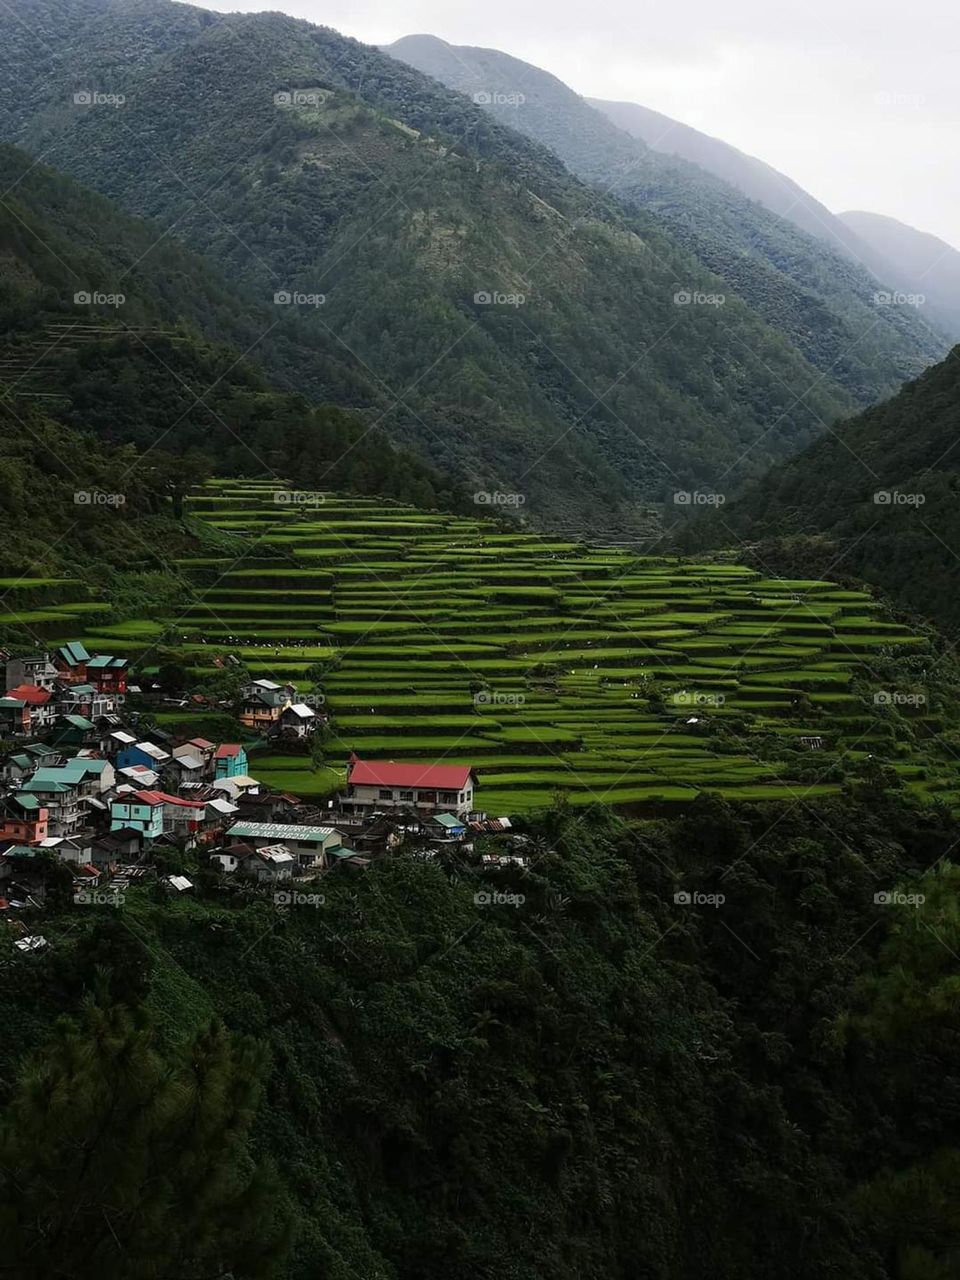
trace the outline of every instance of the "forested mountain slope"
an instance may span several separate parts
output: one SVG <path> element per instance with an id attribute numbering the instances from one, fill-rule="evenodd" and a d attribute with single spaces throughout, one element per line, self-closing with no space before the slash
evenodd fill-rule
<path id="1" fill-rule="evenodd" d="M 927 356 L 903 316 L 872 317 L 884 343 L 848 344 L 846 327 L 808 298 L 802 344 L 772 315 L 769 322 L 730 292 L 723 306 L 678 306 L 675 295 L 722 293 L 727 286 L 644 209 L 630 210 L 576 181 L 546 149 L 493 121 L 485 111 L 381 52 L 278 14 L 221 16 L 155 0 L 133 6 L 29 0 L 19 21 L 0 12 L 0 131 L 40 155 L 52 147 L 58 164 L 195 247 L 250 285 L 268 307 L 279 290 L 325 300 L 290 308 L 303 346 L 341 353 L 345 366 L 379 388 L 369 414 L 390 437 L 412 442 L 435 463 L 483 487 L 524 493 L 530 514 L 597 527 L 622 519 L 625 501 L 662 497 L 728 472 L 731 485 L 800 448 L 858 396 L 869 397 Z M 843 377 L 823 376 L 834 341 L 858 353 L 838 360 Z M 73 104 L 78 90 L 124 99 L 123 104 Z M 299 364 L 305 389 L 322 382 L 307 360 Z M 274 360 L 265 344 L 259 351 L 271 374 Z"/>
<path id="2" fill-rule="evenodd" d="M 560 812 L 531 827 L 530 870 L 487 871 L 455 850 L 428 860 L 403 852 L 378 860 L 360 876 L 329 875 L 319 900 L 278 910 L 271 893 L 227 884 L 186 862 L 197 890 L 174 899 L 134 882 L 120 907 L 75 907 L 67 884 L 52 887 L 43 925 L 47 948 L 22 956 L 4 936 L 0 1111 L 0 1214 L 8 1272 L 19 1280 L 233 1276 L 240 1280 L 636 1280 L 845 1277 L 852 1280 L 918 1280 L 948 1275 L 957 1240 L 954 1203 L 960 1073 L 951 987 L 957 945 L 955 822 L 936 810 L 912 811 L 880 788 L 858 802 L 735 812 L 707 799 L 681 821 L 628 824 L 597 809 L 576 819 Z M 905 898 L 920 892 L 923 914 Z"/>
<path id="3" fill-rule="evenodd" d="M 791 461 L 775 469 L 739 500 L 724 510 L 713 526 L 714 541 L 728 546 L 733 538 L 774 541 L 756 551 L 771 567 L 850 574 L 881 586 L 897 603 L 954 631 L 960 626 L 960 376 L 960 346 L 943 361 L 889 400 L 842 424 Z M 813 542 L 795 535 L 815 535 Z"/>
<path id="4" fill-rule="evenodd" d="M 235 474 L 296 476 L 300 484 L 335 484 L 354 491 L 388 495 L 430 507 L 462 504 L 456 485 L 409 451 L 393 448 L 376 422 L 327 404 L 312 404 L 294 389 L 300 367 L 313 375 L 302 386 L 317 401 L 355 402 L 371 395 L 368 375 L 328 338 L 308 349 L 294 319 L 229 283 L 224 275 L 149 224 L 124 213 L 111 202 L 10 147 L 0 145 L 0 189 L 6 191 L 0 211 L 0 397 L 12 416 L 30 409 L 116 444 L 132 443 L 142 451 L 180 454 L 199 449 L 207 454 L 205 465 Z M 272 384 L 255 362 L 265 353 L 278 379 Z M 189 469 L 181 469 L 181 486 L 196 482 Z"/>
<path id="5" fill-rule="evenodd" d="M 828 379 L 839 383 L 864 405 L 887 393 L 945 351 L 946 341 L 913 308 L 877 305 L 878 280 L 846 254 L 758 204 L 727 181 L 677 155 L 663 154 L 625 131 L 551 74 L 497 50 L 449 45 L 431 36 L 410 36 L 389 47 L 390 52 L 471 97 L 476 94 L 493 116 L 551 147 L 578 176 L 631 205 L 653 213 L 679 242 L 801 352 Z"/>
<path id="6" fill-rule="evenodd" d="M 877 261 L 890 265 L 886 277 L 901 290 L 924 295 L 924 310 L 954 337 L 960 337 L 960 252 L 939 238 L 903 223 L 894 218 L 864 211 L 849 211 L 837 215 L 865 247 L 874 268 Z"/>

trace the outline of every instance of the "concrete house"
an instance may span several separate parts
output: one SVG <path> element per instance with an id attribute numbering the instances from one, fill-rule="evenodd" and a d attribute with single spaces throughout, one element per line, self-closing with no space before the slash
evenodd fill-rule
<path id="1" fill-rule="evenodd" d="M 126 829 L 138 832 L 146 839 L 158 839 L 164 832 L 164 798 L 161 792 L 147 791 L 124 791 L 120 792 L 110 805 L 111 831 Z"/>
<path id="2" fill-rule="evenodd" d="M 364 814 L 379 811 L 404 810 L 423 815 L 445 811 L 463 819 L 474 809 L 475 772 L 468 766 L 362 761 L 353 755 L 349 763 L 346 791 L 341 806 L 347 813 Z"/>
<path id="3" fill-rule="evenodd" d="M 81 829 L 84 813 L 81 803 L 79 778 L 74 777 L 70 782 L 63 779 L 55 769 L 38 769 L 32 778 L 21 785 L 20 792 L 34 797 L 48 813 L 48 836 L 73 836 Z"/>
<path id="4" fill-rule="evenodd" d="M 242 842 L 256 848 L 268 845 L 281 844 L 295 858 L 297 866 L 301 869 L 315 865 L 326 866 L 330 854 L 343 845 L 342 835 L 331 827 L 273 823 L 247 822 L 237 822 L 227 830 L 227 839 L 231 842 Z"/>
<path id="5" fill-rule="evenodd" d="M 0 803 L 0 840 L 10 840 L 21 845 L 32 845 L 41 843 L 48 835 L 49 812 L 37 796 L 26 793 L 18 793 L 5 797 Z"/>
<path id="6" fill-rule="evenodd" d="M 36 685 L 51 692 L 58 676 L 58 672 L 48 652 L 25 657 L 9 658 L 6 663 L 4 688 L 10 688 L 22 684 Z"/>
<path id="7" fill-rule="evenodd" d="M 55 696 L 58 712 L 64 715 L 80 715 L 91 721 L 96 721 L 111 714 L 115 709 L 116 703 L 115 694 L 101 692 L 91 683 L 60 683 Z"/>
<path id="8" fill-rule="evenodd" d="M 0 734 L 4 737 L 15 737 L 28 735 L 31 731 L 31 707 L 23 700 L 4 696 L 0 701 Z"/>
<path id="9" fill-rule="evenodd" d="M 22 683 L 7 690 L 6 698 L 22 701 L 29 706 L 29 727 L 32 732 L 42 732 L 54 724 L 57 717 L 57 706 L 50 690 L 34 684 Z"/>

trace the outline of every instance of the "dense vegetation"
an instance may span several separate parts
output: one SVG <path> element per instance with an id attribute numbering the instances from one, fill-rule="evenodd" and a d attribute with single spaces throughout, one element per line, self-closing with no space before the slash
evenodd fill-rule
<path id="1" fill-rule="evenodd" d="M 787 274 L 769 279 L 768 320 L 761 317 L 759 291 L 726 287 L 733 244 L 714 257 L 681 245 L 649 209 L 624 205 L 581 184 L 543 147 L 504 127 L 474 104 L 381 52 L 280 15 L 218 15 L 156 0 L 130 8 L 30 0 L 23 23 L 0 13 L 7 68 L 16 87 L 0 105 L 0 131 L 38 155 L 53 146 L 59 164 L 246 280 L 268 307 L 277 290 L 324 296 L 323 305 L 283 308 L 302 345 L 340 353 L 351 370 L 375 380 L 386 403 L 372 414 L 392 439 L 414 441 L 435 463 L 488 486 L 528 494 L 531 512 L 588 526 L 623 524 L 628 496 L 657 497 L 728 472 L 730 485 L 801 446 L 857 397 L 870 397 L 934 353 L 901 315 L 871 319 L 870 342 L 849 343 L 847 320 L 812 292 L 794 306 Z M 83 66 L 90 88 L 125 97 L 122 107 L 72 108 L 76 66 Z M 729 293 L 723 307 L 678 307 L 673 296 L 681 289 Z M 838 343 L 858 353 L 839 380 L 824 374 Z M 303 388 L 332 381 L 314 373 L 307 358 L 301 367 Z M 524 298 L 519 305 L 477 302 L 485 293 Z M 276 95 L 302 93 L 300 105 L 277 105 Z M 272 373 L 274 358 L 265 342 L 259 353 Z"/>
<path id="2" fill-rule="evenodd" d="M 778 572 L 844 575 L 877 584 L 902 608 L 931 618 L 954 633 L 960 625 L 960 516 L 958 512 L 957 423 L 960 412 L 960 351 L 958 347 L 942 362 L 891 399 L 842 424 L 789 463 L 775 469 L 740 501 L 727 508 L 709 529 L 714 542 L 727 546 L 734 538 L 750 541 L 752 562 Z"/>
<path id="3" fill-rule="evenodd" d="M 888 216 L 860 211 L 851 211 L 840 214 L 840 221 L 867 251 L 868 261 L 890 263 L 885 278 L 904 292 L 923 295 L 924 314 L 929 315 L 956 340 L 960 335 L 960 251 L 933 235 L 916 229 Z"/>
<path id="4" fill-rule="evenodd" d="M 789 341 L 830 383 L 839 384 L 856 400 L 867 405 L 944 353 L 947 341 L 908 307 L 877 307 L 873 300 L 879 281 L 842 251 L 778 216 L 704 168 L 677 156 L 663 154 L 620 128 L 555 77 L 527 63 L 494 50 L 450 46 L 434 38 L 416 36 L 398 42 L 390 52 L 466 94 L 488 94 L 487 108 L 499 119 L 550 147 L 578 176 L 649 216 L 650 212 L 700 264 L 722 280 L 725 291 L 744 300 L 769 327 Z"/>
<path id="5" fill-rule="evenodd" d="M 210 466 L 236 473 L 293 475 L 303 484 L 333 483 L 345 489 L 404 498 L 426 508 L 458 506 L 464 501 L 453 481 L 407 450 L 391 446 L 377 420 L 313 401 L 333 397 L 345 404 L 359 399 L 368 376 L 327 350 L 334 342 L 329 336 L 315 350 L 303 348 L 296 326 L 220 276 L 217 271 L 146 224 L 11 147 L 0 148 L 0 184 L 9 191 L 0 210 L 0 393 L 10 421 L 39 408 L 71 427 L 111 442 L 133 444 L 146 456 L 135 470 L 162 471 L 182 488 L 201 479 Z M 29 447 L 29 433 L 13 432 L 27 468 L 63 470 L 67 464 Z M 43 476 L 28 482 L 21 475 L 20 488 L 37 493 L 49 524 L 65 511 L 62 503 L 47 504 Z M 95 487 L 110 492 L 126 483 L 132 462 L 121 457 Z M 124 298 L 118 305 L 75 302 L 78 293 Z M 266 349 L 278 383 L 270 383 L 254 359 Z M 143 512 L 134 477 L 127 514 Z M 190 456 L 185 468 L 161 464 L 170 453 Z M 29 509 L 12 501 L 14 515 Z"/>
<path id="6" fill-rule="evenodd" d="M 3 952 L 2 1098 L 7 1114 L 0 1137 L 4 1275 L 190 1280 L 231 1270 L 238 1280 L 274 1273 L 293 1280 L 483 1280 L 584 1280 L 844 1276 L 851 1280 L 947 1280 L 958 1245 L 955 1210 L 960 1064 L 954 999 L 958 871 L 943 859 L 960 835 L 945 815 L 902 809 L 876 791 L 858 807 L 806 803 L 786 810 L 730 809 L 705 798 L 680 822 L 627 825 L 603 811 L 553 815 L 533 826 L 530 870 L 488 874 L 456 855 L 429 863 L 403 854 L 374 864 L 362 877 L 328 876 L 320 903 L 276 909 L 268 892 L 222 888 L 200 871 L 200 897 L 172 902 L 132 887 L 121 907 L 66 905 L 43 919 L 44 953 Z M 84 992 L 100 1004 L 49 1040 L 53 1019 L 76 1010 Z M 129 1216 L 129 1193 L 146 1174 L 150 1214 Z M 107 1221 L 89 1214 L 92 1191 L 111 1188 Z M 73 1210 L 74 1231 L 60 1230 L 56 1206 Z M 74 1143 L 84 1143 L 90 1184 L 76 1163 Z M 886 898 L 923 893 L 922 907 Z M 21 1084 L 25 1054 L 41 1053 Z M 266 1068 L 242 1037 L 257 1040 Z M 259 1080 L 265 1095 L 251 1123 Z"/>

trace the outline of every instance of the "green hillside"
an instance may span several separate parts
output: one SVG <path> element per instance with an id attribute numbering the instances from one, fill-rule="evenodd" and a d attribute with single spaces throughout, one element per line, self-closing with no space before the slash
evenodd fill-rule
<path id="1" fill-rule="evenodd" d="M 700 804 L 682 822 L 627 825 L 601 812 L 555 816 L 532 828 L 531 867 L 491 872 L 475 858 L 394 854 L 361 874 L 325 877 L 318 901 L 278 908 L 269 892 L 228 886 L 186 861 L 197 890 L 174 899 L 134 881 L 119 906 L 76 906 L 63 885 L 43 915 L 44 951 L 22 955 L 2 936 L 0 1182 L 5 1269 L 19 1280 L 128 1280 L 151 1275 L 189 1280 L 232 1274 L 239 1280 L 688 1280 L 804 1279 L 921 1280 L 950 1276 L 957 1235 L 953 1210 L 958 1129 L 954 1106 L 960 1080 L 954 1003 L 958 870 L 947 861 L 960 833 L 944 816 L 903 809 L 881 793 L 862 806 L 815 804 L 733 814 L 719 803 Z"/>
<path id="2" fill-rule="evenodd" d="M 391 438 L 411 441 L 435 463 L 481 487 L 525 494 L 528 512 L 584 527 L 624 523 L 624 500 L 658 498 L 727 471 L 730 486 L 801 447 L 859 395 L 870 397 L 928 357 L 903 316 L 884 317 L 876 327 L 891 340 L 856 344 L 866 364 L 839 382 L 823 374 L 832 339 L 817 354 L 788 332 L 795 321 L 766 320 L 732 291 L 723 307 L 678 307 L 677 292 L 722 293 L 725 281 L 674 238 L 648 209 L 629 208 L 580 184 L 546 149 L 497 123 L 485 111 L 379 51 L 280 15 L 216 15 L 158 1 L 127 8 L 30 0 L 22 23 L 0 14 L 11 91 L 1 100 L 0 131 L 37 155 L 53 146 L 59 164 L 244 279 L 268 307 L 279 290 L 326 299 L 290 309 L 304 345 L 330 342 L 378 385 L 388 404 L 375 418 Z M 802 331 L 841 333 L 814 297 Z M 73 94 L 88 91 L 125 98 L 118 107 L 74 105 Z M 306 390 L 315 379 L 307 360 L 301 369 Z"/>
<path id="3" fill-rule="evenodd" d="M 247 556 L 179 562 L 193 589 L 180 606 L 147 622 L 93 625 L 85 634 L 89 645 L 186 666 L 198 684 L 217 679 L 230 653 L 256 678 L 293 681 L 304 692 L 320 690 L 333 722 L 317 768 L 308 756 L 253 755 L 254 775 L 295 793 L 319 799 L 341 783 L 347 756 L 472 763 L 480 775 L 479 805 L 488 812 L 512 814 L 542 808 L 560 794 L 576 807 L 600 803 L 668 812 L 689 804 L 704 790 L 734 801 L 795 800 L 838 794 L 885 762 L 898 782 L 919 798 L 958 804 L 950 731 L 953 671 L 930 637 L 893 622 L 866 593 L 819 581 L 770 580 L 724 556 L 699 561 L 661 558 L 499 529 L 494 523 L 327 493 L 279 494 L 273 482 L 213 481 L 189 498 L 190 512 L 220 534 L 248 540 Z"/>
<path id="4" fill-rule="evenodd" d="M 788 340 L 831 383 L 840 384 L 857 402 L 869 404 L 946 352 L 947 340 L 914 307 L 877 305 L 874 299 L 882 283 L 836 245 L 832 246 L 770 210 L 697 163 L 653 149 L 639 137 L 620 128 L 554 76 L 497 50 L 454 46 L 428 36 L 412 36 L 391 45 L 389 52 L 471 97 L 478 94 L 494 117 L 551 148 L 578 176 L 634 208 L 652 215 L 701 265 L 723 279 L 726 290 L 744 300 L 765 323 Z"/>
<path id="5" fill-rule="evenodd" d="M 314 402 L 332 398 L 344 405 L 363 399 L 369 376 L 335 355 L 305 347 L 296 326 L 191 253 L 147 223 L 123 213 L 109 201 L 10 147 L 0 147 L 0 183 L 7 192 L 0 210 L 0 399 L 12 416 L 34 407 L 78 430 L 149 452 L 151 466 L 160 465 L 160 454 L 204 453 L 199 473 L 167 466 L 167 478 L 187 487 L 211 467 L 238 473 L 289 472 L 293 466 L 304 482 L 337 484 L 360 492 L 388 494 L 429 507 L 455 507 L 465 501 L 455 482 L 409 451 L 391 446 L 377 417 Z M 265 354 L 276 377 L 269 381 L 256 361 Z"/>
<path id="6" fill-rule="evenodd" d="M 960 624 L 960 517 L 958 510 L 957 424 L 960 419 L 960 351 L 957 347 L 948 358 L 886 402 L 845 423 L 790 462 L 775 469 L 739 501 L 725 508 L 720 519 L 709 525 L 713 541 L 727 546 L 734 536 L 755 544 L 753 560 L 782 571 L 838 574 L 865 580 L 883 589 L 900 607 L 932 619 L 954 634 Z"/>

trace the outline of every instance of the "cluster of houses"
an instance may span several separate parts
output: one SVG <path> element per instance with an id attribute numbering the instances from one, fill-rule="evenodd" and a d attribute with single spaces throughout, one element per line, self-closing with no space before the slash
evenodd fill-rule
<path id="1" fill-rule="evenodd" d="M 223 875 L 263 883 L 313 878 L 339 867 L 356 868 L 412 842 L 423 854 L 451 844 L 470 844 L 479 836 L 511 837 L 502 853 L 486 853 L 483 861 L 523 863 L 519 836 L 506 818 L 490 819 L 474 810 L 475 773 L 469 767 L 350 759 L 343 793 L 320 809 L 289 793 L 274 790 L 251 775 L 243 743 L 215 743 L 202 737 L 176 738 L 154 728 L 145 736 L 136 732 L 137 717 L 123 714 L 127 682 L 126 660 L 89 654 L 81 644 L 69 643 L 50 655 L 6 659 L 7 694 L 0 707 L 15 726 L 0 757 L 0 912 L 43 900 L 44 871 L 53 860 L 66 865 L 82 890 L 103 885 L 114 889 L 154 873 L 164 851 Z M 294 701 L 294 687 L 257 680 L 245 693 L 238 719 L 253 733 L 290 732 L 299 737 L 313 731 L 314 709 Z M 171 892 L 187 892 L 194 887 L 187 875 L 166 876 Z"/>

